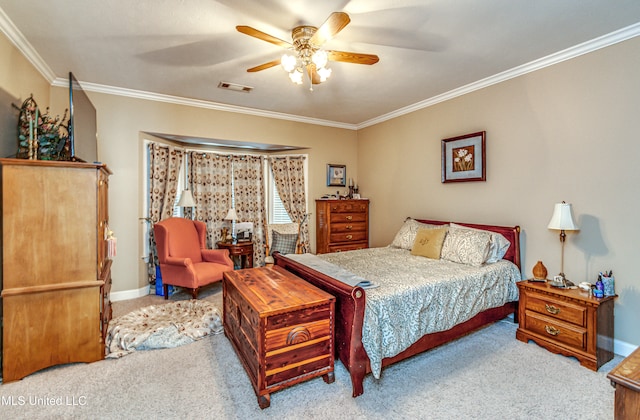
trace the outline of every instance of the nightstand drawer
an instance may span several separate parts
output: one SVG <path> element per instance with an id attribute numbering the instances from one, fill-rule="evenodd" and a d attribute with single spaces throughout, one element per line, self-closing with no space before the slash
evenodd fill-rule
<path id="1" fill-rule="evenodd" d="M 586 308 L 583 306 L 576 305 L 569 302 L 551 298 L 550 297 L 538 294 L 532 294 L 528 296 L 526 303 L 526 309 L 534 311 L 538 313 L 584 327 L 586 326 Z"/>
<path id="2" fill-rule="evenodd" d="M 587 330 L 568 323 L 560 322 L 554 319 L 540 315 L 536 312 L 526 311 L 526 317 L 525 322 L 527 330 L 541 335 L 556 342 L 562 343 L 581 350 L 586 350 L 587 336 Z"/>

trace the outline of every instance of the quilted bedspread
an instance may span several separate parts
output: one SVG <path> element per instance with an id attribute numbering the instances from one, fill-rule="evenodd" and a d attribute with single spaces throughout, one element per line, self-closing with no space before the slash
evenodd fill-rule
<path id="1" fill-rule="evenodd" d="M 514 263 L 504 260 L 478 267 L 411 255 L 410 251 L 391 247 L 383 247 L 337 253 L 317 255 L 323 260 L 332 263 L 374 283 L 380 287 L 366 290 L 366 301 L 363 331 L 363 344 L 369 358 L 374 377 L 380 378 L 382 358 L 395 356 L 426 334 L 446 330 L 473 317 L 480 312 L 518 299 L 517 281 L 521 280 L 520 270 Z"/>

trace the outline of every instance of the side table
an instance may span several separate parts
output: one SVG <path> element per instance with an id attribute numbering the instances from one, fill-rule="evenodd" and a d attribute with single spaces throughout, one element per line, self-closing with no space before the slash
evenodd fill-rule
<path id="1" fill-rule="evenodd" d="M 614 326 L 614 301 L 617 296 L 596 298 L 579 289 L 556 288 L 545 282 L 535 282 L 527 280 L 518 283 L 520 295 L 519 306 L 519 326 L 515 337 L 522 342 L 532 341 L 554 353 L 577 358 L 583 366 L 595 371 L 614 357 L 613 348 Z"/>
<path id="2" fill-rule="evenodd" d="M 253 243 L 248 241 L 246 242 L 239 242 L 235 243 L 227 242 L 217 242 L 217 248 L 222 249 L 227 249 L 231 258 L 236 257 L 240 257 L 240 268 L 253 268 Z"/>

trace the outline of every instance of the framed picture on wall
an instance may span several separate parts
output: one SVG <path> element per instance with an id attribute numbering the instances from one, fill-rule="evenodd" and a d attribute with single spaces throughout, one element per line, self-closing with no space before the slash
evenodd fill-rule
<path id="1" fill-rule="evenodd" d="M 486 181 L 486 158 L 485 149 L 486 131 L 474 133 L 451 138 L 443 139 L 441 143 L 441 157 L 442 161 L 441 176 L 442 183 L 455 182 L 478 181 Z"/>
<path id="2" fill-rule="evenodd" d="M 327 167 L 327 186 L 333 186 L 346 187 L 346 165 L 328 164 Z"/>

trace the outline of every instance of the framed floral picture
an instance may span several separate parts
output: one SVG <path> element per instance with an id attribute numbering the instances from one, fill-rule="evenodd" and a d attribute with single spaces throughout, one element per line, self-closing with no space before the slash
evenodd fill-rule
<path id="1" fill-rule="evenodd" d="M 441 152 L 442 166 L 441 171 L 442 183 L 455 182 L 478 181 L 486 181 L 486 155 L 485 151 L 486 131 L 474 133 L 451 138 L 443 139 L 441 143 Z"/>
<path id="2" fill-rule="evenodd" d="M 328 164 L 327 167 L 327 186 L 338 186 L 342 187 L 346 186 L 346 165 Z"/>

